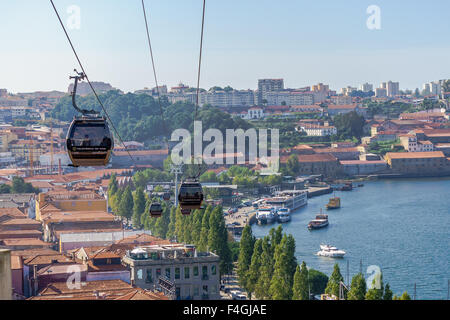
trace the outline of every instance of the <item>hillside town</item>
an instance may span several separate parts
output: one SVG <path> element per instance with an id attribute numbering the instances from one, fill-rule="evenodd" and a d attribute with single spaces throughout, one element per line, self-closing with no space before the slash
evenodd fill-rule
<path id="1" fill-rule="evenodd" d="M 176 202 L 177 178 L 167 166 L 168 148 L 156 148 L 147 141 L 127 141 L 114 147 L 110 164 L 103 168 L 74 168 L 67 153 L 66 136 L 69 122 L 52 117 L 52 112 L 73 89 L 69 87 L 68 92 L 9 93 L 7 89 L 0 89 L 0 253 L 10 265 L 10 289 L 14 300 L 116 300 L 231 299 L 242 295 L 230 294 L 224 279 L 236 275 L 235 265 L 228 273 L 221 272 L 222 258 L 211 246 L 200 245 L 201 239 L 181 238 L 179 234 L 155 233 L 157 226 L 142 216 L 148 208 L 149 199 L 167 194 Z M 343 181 L 389 177 L 417 177 L 450 176 L 450 99 L 449 81 L 436 81 L 425 84 L 422 92 L 400 91 L 398 83 L 389 81 L 376 88 L 366 83 L 359 88 L 347 87 L 338 93 L 322 83 L 298 89 L 285 89 L 283 79 L 260 79 L 256 91 L 214 87 L 201 92 L 200 101 L 203 107 L 215 108 L 234 119 L 238 118 L 258 127 L 270 128 L 280 122 L 288 123 L 292 127 L 289 140 L 282 140 L 280 152 L 280 172 L 264 178 L 264 163 L 240 165 L 241 169 L 227 161 L 223 164 L 207 168 L 200 178 L 207 195 L 206 204 L 211 207 L 231 208 L 222 214 L 230 239 L 254 220 L 246 207 L 264 195 L 291 190 L 308 192 L 308 197 L 332 192 L 332 186 Z M 181 83 L 168 91 L 167 87 L 139 90 L 133 94 L 156 98 L 159 93 L 171 103 L 194 103 L 195 91 Z M 131 195 L 131 206 L 117 199 L 117 190 Z M 106 93 L 114 88 L 106 83 L 94 83 L 98 91 Z M 137 197 L 143 191 L 144 205 L 136 209 Z M 79 95 L 89 96 L 89 88 L 79 87 Z M 348 128 L 358 127 L 354 132 L 344 133 L 342 122 Z M 228 157 L 237 158 L 237 154 L 223 154 L 224 160 Z M 74 273 L 79 279 L 72 283 Z"/>

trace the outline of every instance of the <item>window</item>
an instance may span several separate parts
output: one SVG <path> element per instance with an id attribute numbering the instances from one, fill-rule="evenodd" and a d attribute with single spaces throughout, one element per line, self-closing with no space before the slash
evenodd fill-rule
<path id="1" fill-rule="evenodd" d="M 206 295 L 208 294 L 208 287 L 209 286 L 205 285 L 203 287 L 203 294 Z"/>
<path id="2" fill-rule="evenodd" d="M 166 268 L 165 271 L 165 273 L 166 277 L 170 279 L 171 275 L 170 268 Z"/>
<path id="3" fill-rule="evenodd" d="M 175 268 L 175 279 L 180 279 L 180 268 Z"/>
<path id="4" fill-rule="evenodd" d="M 211 273 L 212 275 L 216 275 L 217 271 L 216 273 L 216 265 L 212 265 L 211 269 Z"/>
<path id="5" fill-rule="evenodd" d="M 208 266 L 202 266 L 202 280 L 208 280 Z"/>
<path id="6" fill-rule="evenodd" d="M 189 279 L 190 277 L 190 269 L 189 267 L 185 267 L 184 270 L 184 277 L 185 279 Z"/>
<path id="7" fill-rule="evenodd" d="M 193 273 L 194 277 L 198 277 L 199 273 L 199 268 L 198 266 L 194 266 L 193 271 Z"/>
<path id="8" fill-rule="evenodd" d="M 216 294 L 217 292 L 217 285 L 213 285 L 211 288 L 211 294 Z"/>
<path id="9" fill-rule="evenodd" d="M 137 278 L 141 280 L 143 279 L 143 270 L 141 269 L 140 268 L 137 272 Z"/>
<path id="10" fill-rule="evenodd" d="M 152 269 L 147 269 L 146 272 L 146 283 L 151 283 L 153 282 L 152 275 Z"/>
<path id="11" fill-rule="evenodd" d="M 194 296 L 199 296 L 199 287 L 198 286 L 194 286 L 193 293 Z"/>
<path id="12" fill-rule="evenodd" d="M 156 270 L 156 277 L 158 280 L 161 275 L 161 269 L 159 268 L 157 269 Z"/>

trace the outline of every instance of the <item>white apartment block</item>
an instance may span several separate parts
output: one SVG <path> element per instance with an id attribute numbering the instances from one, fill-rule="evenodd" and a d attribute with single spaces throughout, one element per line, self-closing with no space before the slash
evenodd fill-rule
<path id="1" fill-rule="evenodd" d="M 365 83 L 360 86 L 360 90 L 364 92 L 368 92 L 373 91 L 373 85 L 368 83 Z"/>
<path id="2" fill-rule="evenodd" d="M 266 95 L 267 104 L 277 106 L 281 105 L 284 103 L 287 105 L 314 105 L 314 94 L 310 92 L 306 92 L 290 91 L 286 90 L 284 91 L 277 91 L 267 92 Z"/>
<path id="3" fill-rule="evenodd" d="M 254 91 L 250 90 L 234 90 L 230 91 L 210 91 L 201 93 L 199 99 L 201 105 L 209 104 L 214 106 L 223 108 L 228 107 L 251 106 L 255 105 L 255 95 Z"/>
<path id="4" fill-rule="evenodd" d="M 312 125 L 304 125 L 300 127 L 300 131 L 306 132 L 307 136 L 321 136 L 319 137 L 329 136 L 337 134 L 337 130 L 336 127 L 327 125 L 316 125 L 310 124 Z"/>

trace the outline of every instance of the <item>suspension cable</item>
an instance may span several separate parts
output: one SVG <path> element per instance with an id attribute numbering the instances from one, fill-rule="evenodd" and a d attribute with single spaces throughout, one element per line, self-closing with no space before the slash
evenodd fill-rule
<path id="1" fill-rule="evenodd" d="M 116 129 L 111 119 L 99 97 L 94 88 L 87 75 L 78 55 L 70 38 L 62 21 L 58 11 L 55 5 L 54 4 L 53 0 L 50 0 L 51 3 L 59 21 L 62 28 L 70 45 L 75 56 L 81 69 L 84 74 L 86 79 L 96 98 L 104 112 L 120 141 L 124 147 L 132 161 L 136 164 L 136 163 L 133 158 L 128 149 L 124 143 L 120 135 Z"/>
<path id="2" fill-rule="evenodd" d="M 197 81 L 196 102 L 194 118 L 194 122 L 196 120 L 198 111 L 199 101 L 200 81 L 201 70 L 202 54 L 203 44 L 204 30 L 205 12 L 206 4 L 206 0 L 203 0 L 203 6 L 202 21 L 201 30 L 200 49 L 198 67 Z"/>
<path id="3" fill-rule="evenodd" d="M 164 135 L 167 145 L 167 146 L 169 150 L 168 137 L 168 132 L 166 122 L 164 115 L 163 110 L 161 103 L 161 98 L 160 91 L 157 78 L 155 65 L 151 42 L 151 40 L 149 30 L 149 26 L 147 18 L 146 10 L 144 0 L 141 0 L 142 4 L 142 8 L 145 22 L 147 38 L 152 65 L 154 78 L 158 97 L 158 101 L 160 110 L 160 114 L 163 122 L 164 132 L 165 130 L 165 137 Z"/>

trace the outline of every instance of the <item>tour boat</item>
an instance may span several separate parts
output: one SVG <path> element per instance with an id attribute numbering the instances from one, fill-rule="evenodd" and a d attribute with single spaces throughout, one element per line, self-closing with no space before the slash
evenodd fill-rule
<path id="1" fill-rule="evenodd" d="M 329 222 L 328 221 L 328 215 L 322 213 L 315 216 L 317 217 L 313 220 L 309 222 L 308 227 L 309 230 L 315 229 L 319 229 L 328 226 Z"/>
<path id="2" fill-rule="evenodd" d="M 277 210 L 278 218 L 278 222 L 282 223 L 289 222 L 291 219 L 290 212 L 289 208 L 278 208 Z"/>
<path id="3" fill-rule="evenodd" d="M 326 205 L 326 209 L 330 210 L 331 209 L 336 209 L 340 208 L 341 204 L 340 199 L 339 197 L 334 197 L 329 199 L 329 203 Z"/>
<path id="4" fill-rule="evenodd" d="M 257 212 L 256 217 L 259 224 L 269 224 L 274 222 L 276 217 L 276 213 L 274 208 L 273 207 L 263 206 L 265 207 L 260 207 Z"/>
<path id="5" fill-rule="evenodd" d="M 321 250 L 317 252 L 317 255 L 320 256 L 335 258 L 343 258 L 346 253 L 345 251 L 337 249 L 336 247 L 328 245 L 321 244 L 320 247 Z"/>

